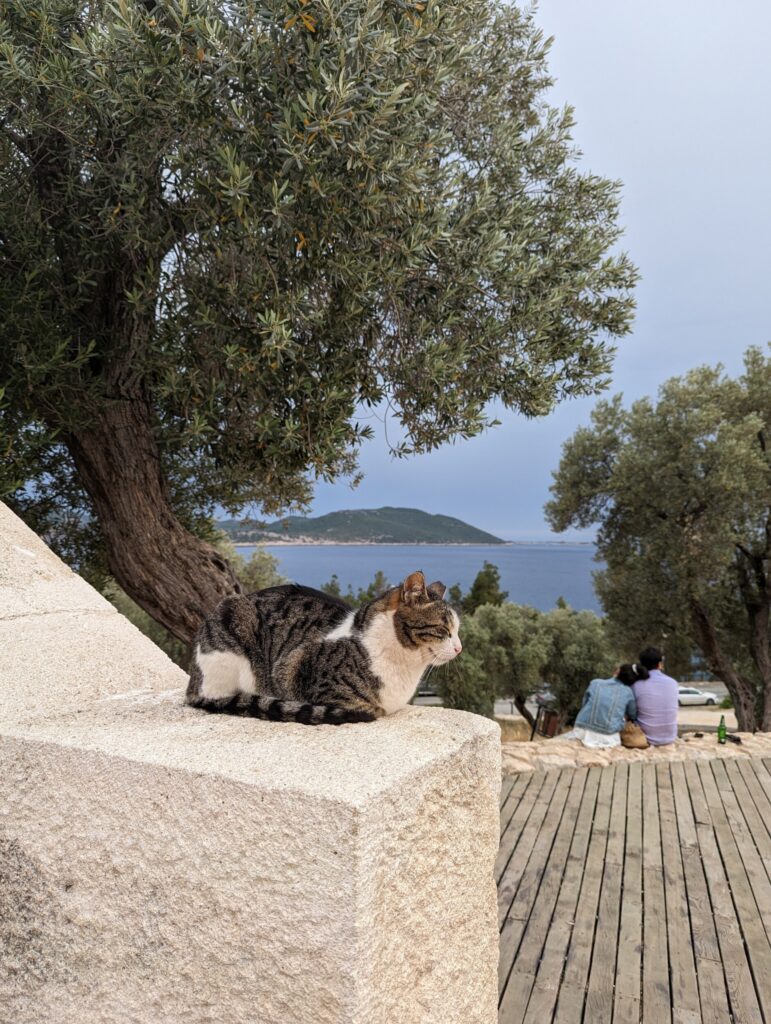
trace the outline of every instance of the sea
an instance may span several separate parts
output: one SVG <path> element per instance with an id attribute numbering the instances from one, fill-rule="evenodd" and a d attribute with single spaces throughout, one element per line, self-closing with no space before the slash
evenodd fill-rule
<path id="1" fill-rule="evenodd" d="M 411 571 L 422 570 L 429 581 L 440 580 L 448 586 L 458 583 L 465 593 L 487 560 L 499 569 L 502 590 L 508 591 L 508 600 L 532 606 L 543 612 L 553 608 L 561 596 L 573 609 L 601 611 L 593 586 L 592 572 L 601 567 L 595 560 L 595 548 L 589 544 L 551 543 L 525 543 L 500 545 L 414 545 L 380 544 L 264 545 L 278 559 L 280 572 L 291 581 L 318 588 L 336 574 L 344 593 L 349 585 L 356 591 L 369 585 L 379 569 L 391 584 L 400 583 Z M 255 546 L 238 545 L 239 554 L 248 559 Z"/>

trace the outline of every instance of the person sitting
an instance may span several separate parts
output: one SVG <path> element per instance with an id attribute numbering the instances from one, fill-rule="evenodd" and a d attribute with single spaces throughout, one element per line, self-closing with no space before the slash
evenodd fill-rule
<path id="1" fill-rule="evenodd" d="M 644 732 L 650 744 L 656 746 L 671 744 L 678 739 L 678 682 L 662 672 L 664 656 L 661 650 L 655 647 L 647 647 L 639 656 L 640 665 L 647 669 L 648 678 L 634 683 L 634 691 L 637 704 L 637 722 Z"/>
<path id="2" fill-rule="evenodd" d="M 633 721 L 637 718 L 638 711 L 632 685 L 641 679 L 647 677 L 647 672 L 639 666 L 622 664 L 611 679 L 593 679 L 584 694 L 582 706 L 576 718 L 573 731 L 560 738 L 564 739 L 577 738 L 587 747 L 615 747 L 621 745 L 620 732 L 627 719 Z"/>

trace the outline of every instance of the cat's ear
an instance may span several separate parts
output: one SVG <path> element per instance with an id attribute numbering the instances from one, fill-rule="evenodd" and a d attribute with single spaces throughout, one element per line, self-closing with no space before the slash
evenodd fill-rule
<path id="1" fill-rule="evenodd" d="M 407 577 L 402 585 L 402 598 L 405 604 L 412 604 L 427 599 L 427 595 L 424 576 L 422 572 L 416 571 Z"/>
<path id="2" fill-rule="evenodd" d="M 432 600 L 439 601 L 444 600 L 444 595 L 447 589 L 445 585 L 439 581 L 435 581 L 427 586 L 426 590 L 428 595 Z"/>

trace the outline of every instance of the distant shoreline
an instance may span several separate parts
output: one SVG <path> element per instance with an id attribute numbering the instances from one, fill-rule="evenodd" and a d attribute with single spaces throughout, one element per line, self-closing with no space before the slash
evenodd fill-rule
<path id="1" fill-rule="evenodd" d="M 593 542 L 569 541 L 504 541 L 497 543 L 440 541 L 432 542 L 428 541 L 398 542 L 325 540 L 270 540 L 260 540 L 231 542 L 235 548 L 269 546 L 277 547 L 288 546 L 314 547 L 335 546 L 387 547 L 403 547 L 407 546 L 424 547 L 475 547 L 496 548 L 512 546 L 530 547 L 535 546 L 565 547 L 569 546 L 594 547 Z"/>

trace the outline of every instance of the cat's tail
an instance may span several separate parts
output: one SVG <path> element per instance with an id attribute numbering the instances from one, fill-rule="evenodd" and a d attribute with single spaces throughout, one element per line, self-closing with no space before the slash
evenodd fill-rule
<path id="1" fill-rule="evenodd" d="M 373 721 L 380 716 L 376 710 L 364 708 L 353 709 L 335 705 L 321 705 L 292 700 L 286 700 L 264 695 L 240 694 L 228 700 L 199 698 L 188 702 L 194 706 L 211 712 L 231 714 L 274 721 L 295 722 L 311 725 L 326 724 L 336 725 L 348 723 Z"/>

